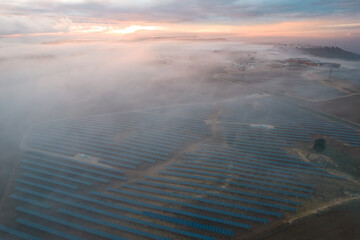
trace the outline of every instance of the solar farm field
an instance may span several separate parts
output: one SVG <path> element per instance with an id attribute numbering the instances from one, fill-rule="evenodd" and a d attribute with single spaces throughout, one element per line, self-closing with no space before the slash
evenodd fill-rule
<path id="1" fill-rule="evenodd" d="M 66 239 L 70 240 L 91 239 L 246 239 L 267 229 L 280 225 L 309 210 L 310 204 L 317 207 L 332 198 L 341 197 L 336 194 L 349 182 L 345 176 L 324 164 L 307 160 L 295 154 L 291 150 L 307 145 L 312 146 L 314 139 L 320 136 L 333 139 L 351 148 L 360 148 L 360 132 L 351 127 L 281 101 L 273 97 L 249 97 L 211 103 L 157 108 L 92 116 L 36 124 L 23 140 L 19 166 L 3 211 L 6 215 L 0 225 L 0 239 Z"/>

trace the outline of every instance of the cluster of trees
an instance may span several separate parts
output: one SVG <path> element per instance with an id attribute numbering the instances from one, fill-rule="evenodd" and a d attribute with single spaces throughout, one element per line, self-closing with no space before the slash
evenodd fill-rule
<path id="1" fill-rule="evenodd" d="M 316 139 L 314 142 L 313 148 L 314 150 L 315 151 L 319 153 L 321 153 L 325 150 L 326 146 L 325 143 L 326 145 L 326 140 L 321 138 L 320 139 Z"/>

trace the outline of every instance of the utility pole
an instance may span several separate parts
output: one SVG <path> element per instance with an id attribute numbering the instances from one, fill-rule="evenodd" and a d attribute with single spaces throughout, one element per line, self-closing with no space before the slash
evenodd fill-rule
<path id="1" fill-rule="evenodd" d="M 332 66 L 331 68 L 330 66 L 328 79 L 330 80 L 331 79 L 331 75 L 333 70 Z"/>

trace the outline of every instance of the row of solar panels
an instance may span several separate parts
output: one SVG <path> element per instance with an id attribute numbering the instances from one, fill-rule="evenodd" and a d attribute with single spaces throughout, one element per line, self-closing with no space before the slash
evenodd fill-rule
<path id="1" fill-rule="evenodd" d="M 198 151 L 198 155 L 194 154 L 191 155 L 194 156 L 198 156 L 200 155 L 217 157 L 221 158 L 221 157 L 230 159 L 233 158 L 249 159 L 253 162 L 257 162 L 269 165 L 274 168 L 289 168 L 293 171 L 316 172 L 323 172 L 326 171 L 322 168 L 317 168 L 309 166 L 306 166 L 298 164 L 292 164 L 285 161 L 279 161 L 278 162 L 279 158 L 272 157 L 270 156 L 257 154 L 256 152 L 240 152 L 236 154 L 235 154 L 231 152 L 227 153 L 228 152 L 220 152 L 212 150 L 200 150 L 202 151 Z"/>
<path id="2" fill-rule="evenodd" d="M 27 181 L 23 181 L 19 178 L 18 182 L 31 187 L 15 187 L 16 192 L 22 194 L 27 194 L 27 198 L 15 198 L 19 200 L 36 207 L 48 209 L 50 207 L 42 202 L 37 202 L 39 198 L 54 202 L 60 203 L 66 206 L 76 210 L 80 209 L 85 210 L 87 214 L 92 212 L 99 216 L 103 215 L 108 217 L 123 220 L 120 222 L 127 221 L 152 228 L 156 228 L 161 230 L 196 238 L 201 239 L 214 239 L 211 237 L 186 231 L 164 225 L 157 224 L 152 221 L 147 221 L 141 220 L 145 216 L 177 224 L 186 225 L 184 226 L 231 236 L 234 231 L 178 218 L 168 216 L 148 211 L 140 211 L 129 207 L 111 203 L 104 201 L 64 191 L 51 188 L 44 185 Z M 219 222 L 223 224 L 231 223 L 238 227 L 248 228 L 248 226 L 243 224 L 205 216 L 184 211 L 154 205 L 132 200 L 127 198 L 104 194 L 97 192 L 90 192 L 90 194 L 119 201 L 128 205 L 133 205 L 168 212 L 174 212 L 185 216 L 196 217 L 209 221 Z M 92 228 L 85 225 L 81 225 L 70 222 L 54 216 L 50 216 L 40 211 L 25 209 L 22 207 L 17 207 L 18 211 L 29 214 L 35 217 L 44 219 L 74 229 L 86 232 L 109 239 L 122 239 L 117 235 L 111 235 Z M 56 211 L 70 215 L 76 218 L 82 219 L 88 222 L 93 222 L 100 225 L 127 232 L 154 239 L 169 239 L 164 237 L 159 236 L 143 231 L 107 221 L 99 220 L 99 218 L 93 218 L 86 214 L 81 214 L 73 210 L 64 210 L 62 206 Z M 112 211 L 106 211 L 102 208 L 110 208 L 135 214 L 140 215 L 140 219 L 126 216 L 122 214 L 116 214 Z M 99 205 L 100 208 L 91 207 L 86 204 L 78 204 L 77 200 Z M 51 234 L 58 231 L 57 228 L 45 227 L 52 231 L 45 231 Z M 32 190 L 36 188 L 49 192 L 46 194 Z M 72 237 L 66 239 L 75 239 L 70 234 L 62 232 Z M 53 193 L 63 196 L 61 197 L 55 197 Z M 32 217 L 32 223 L 37 222 Z M 73 201 L 67 199 L 72 197 Z"/>
<path id="3" fill-rule="evenodd" d="M 281 134 L 290 135 L 291 132 L 299 140 L 304 140 L 304 133 L 313 134 L 319 134 L 333 137 L 338 139 L 353 146 L 360 146 L 360 133 L 354 129 L 337 122 L 332 122 L 312 113 L 277 100 L 270 98 L 264 98 L 251 101 L 258 103 L 255 109 L 249 105 L 250 101 L 236 101 L 223 105 L 223 107 L 229 107 L 232 111 L 221 117 L 222 124 L 227 131 L 232 132 L 237 132 L 241 133 L 251 130 L 244 124 L 270 124 L 275 125 L 275 129 L 270 129 L 262 132 L 264 135 L 266 131 L 273 136 L 277 137 Z M 258 128 L 256 131 L 261 132 Z"/>
<path id="4" fill-rule="evenodd" d="M 216 110 L 212 104 L 193 104 L 190 106 L 184 106 L 166 107 L 157 109 L 143 110 L 143 112 L 156 113 L 166 114 L 167 115 L 180 116 L 188 118 L 192 118 L 200 120 L 204 120 L 208 119 L 208 116 L 212 114 Z"/>
<path id="5" fill-rule="evenodd" d="M 209 152 L 194 153 L 185 155 L 184 159 L 189 161 L 218 163 L 225 162 L 229 164 L 233 164 L 238 167 L 244 167 L 254 169 L 261 171 L 271 172 L 283 175 L 283 176 L 288 178 L 299 173 L 317 175 L 330 177 L 335 178 L 341 178 L 327 173 L 325 169 L 321 168 L 310 167 L 300 168 L 296 165 L 290 165 L 286 163 L 278 162 L 273 162 L 266 159 L 261 156 L 241 154 L 233 154 L 219 153 L 215 151 L 207 151 Z M 270 173 L 266 175 L 271 175 Z"/>
<path id="6" fill-rule="evenodd" d="M 276 153 L 267 151 L 261 147 L 263 146 L 261 145 L 253 145 L 254 148 L 253 148 L 246 146 L 241 145 L 231 149 L 227 148 L 218 147 L 216 150 L 219 152 L 231 154 L 236 154 L 241 155 L 242 153 L 259 156 L 261 158 L 265 157 L 265 156 L 273 162 L 280 162 L 284 164 L 292 165 L 300 167 L 308 166 L 312 166 L 323 167 L 319 164 L 313 163 L 309 163 L 302 161 L 298 158 L 290 155 L 283 151 L 279 151 Z M 200 151 L 208 152 L 212 152 L 213 146 L 203 145 L 201 145 L 201 149 Z"/>
<path id="7" fill-rule="evenodd" d="M 184 202 L 175 201 L 160 197 L 154 197 L 154 194 L 162 195 L 168 197 L 175 197 L 183 200 L 196 201 L 224 207 L 237 209 L 247 212 L 252 212 L 272 216 L 281 216 L 281 213 L 268 210 L 264 210 L 230 203 L 227 204 L 220 201 L 190 197 L 184 194 L 176 194 L 164 191 L 130 185 L 122 185 L 135 191 L 129 191 L 113 189 L 107 189 L 123 195 L 126 195 L 138 199 L 140 198 L 172 205 L 177 205 L 211 213 L 248 220 L 262 222 L 267 222 L 267 220 L 262 218 L 221 210 L 214 208 L 204 207 L 200 204 L 196 205 Z M 22 161 L 22 168 L 25 172 L 30 171 L 34 175 L 39 175 L 48 174 L 57 179 L 57 188 L 65 187 L 58 184 L 68 184 L 69 181 L 74 180 L 76 184 L 90 186 L 92 181 L 99 182 L 99 177 L 79 172 L 79 176 L 88 180 L 88 182 L 78 179 L 80 178 L 73 179 L 68 175 L 76 175 L 75 170 L 79 170 L 80 167 L 65 163 L 73 160 L 59 158 L 54 161 L 43 156 L 39 156 L 34 153 L 27 153 Z M 94 194 L 101 197 L 105 197 L 125 203 L 125 205 L 136 205 L 140 207 L 146 207 L 153 210 L 162 211 L 178 214 L 180 213 L 188 217 L 197 217 L 204 220 L 211 221 L 228 225 L 247 228 L 251 226 L 241 223 L 237 223 L 230 220 L 226 220 L 219 218 L 215 218 L 205 215 L 196 215 L 195 213 L 183 211 L 145 203 L 144 202 L 117 196 L 115 197 L 100 193 L 90 192 L 90 194 Z M 33 178 L 23 174 L 22 179 L 18 179 L 17 182 L 26 185 L 31 185 L 31 187 L 41 187 L 43 189 L 63 194 L 65 190 L 57 190 L 53 188 L 56 182 L 50 182 L 48 178 Z M 30 188 L 25 190 L 18 187 L 17 190 L 23 194 L 32 195 L 38 198 L 25 198 L 24 195 L 12 195 L 12 197 L 22 202 L 44 208 L 51 207 L 44 202 L 37 202 L 39 197 L 51 200 L 52 197 L 45 194 L 36 193 Z M 228 200 L 241 200 L 246 204 L 256 205 L 267 208 L 278 208 L 278 209 L 294 211 L 294 208 L 278 205 L 278 204 L 231 197 L 232 196 L 223 195 Z M 176 223 L 181 222 L 190 226 L 199 226 L 200 223 L 191 223 L 184 220 L 177 220 L 173 217 L 150 212 L 146 216 L 155 216 L 161 220 L 166 220 Z M 248 197 L 261 197 L 255 193 L 235 191 L 234 193 L 243 194 Z M 167 173 L 164 174 L 175 176 L 188 177 L 185 175 L 178 175 L 171 172 Z M 71 166 L 72 169 L 59 169 L 54 166 L 65 167 Z M 220 234 L 231 230 L 217 230 Z M 289 204 L 298 203 L 291 201 L 283 201 Z M 268 200 L 274 201 L 276 199 L 269 196 Z M 147 191 L 153 194 L 149 195 L 142 194 Z M 81 195 L 77 195 L 77 199 L 84 199 Z M 46 184 L 53 187 L 47 187 L 41 184 Z M 73 193 L 68 193 L 67 196 L 73 196 Z M 214 231 L 214 226 L 208 227 Z M 202 230 L 207 228 L 201 225 Z M 103 179 L 102 183 L 109 180 Z M 34 165 L 39 168 L 30 167 Z M 194 173 L 198 174 L 201 172 L 197 171 Z M 222 176 L 216 175 L 216 177 L 224 177 Z M 134 192 L 139 190 L 141 193 Z M 89 218 L 85 215 L 84 219 Z M 94 168 L 94 164 L 90 167 Z M 175 169 L 167 169 L 171 171 Z M 221 196 L 218 193 L 217 197 Z"/>
<path id="8" fill-rule="evenodd" d="M 170 133 L 158 132 L 157 129 L 152 129 L 131 135 L 125 143 L 115 143 L 112 139 L 115 135 L 114 130 L 133 130 L 131 127 L 132 123 L 120 122 L 121 126 L 115 128 L 107 125 L 97 127 L 102 131 L 100 135 L 89 124 L 90 129 L 83 132 L 76 128 L 87 128 L 81 122 L 70 120 L 64 121 L 57 121 L 47 125 L 34 128 L 28 139 L 29 145 L 35 148 L 43 150 L 72 156 L 78 153 L 83 153 L 100 158 L 99 162 L 113 166 L 125 168 L 134 169 L 143 162 L 154 162 L 160 160 L 166 160 L 171 153 L 178 147 L 187 140 L 195 138 L 195 136 L 183 133 L 185 127 L 181 126 L 181 131 L 172 132 Z M 67 123 L 62 126 L 58 124 L 63 122 Z M 202 129 L 207 129 L 203 124 Z M 75 125 L 75 129 L 70 127 Z M 109 130 L 109 132 L 104 132 L 104 130 Z M 167 145 L 166 148 L 161 146 Z M 151 138 L 151 142 L 147 140 Z M 72 131 L 69 133 L 69 128 Z M 148 141 L 148 144 L 143 144 Z M 195 134 L 201 134 L 201 132 Z"/>
<path id="9" fill-rule="evenodd" d="M 83 126 L 90 125 L 90 126 L 99 125 L 100 129 L 105 124 L 107 129 L 111 128 L 113 129 L 120 128 L 126 125 L 133 127 L 139 127 L 142 129 L 148 127 L 157 127 L 161 126 L 162 128 L 177 129 L 181 128 L 193 131 L 205 131 L 208 129 L 204 126 L 202 121 L 187 118 L 183 118 L 180 116 L 173 116 L 157 114 L 150 117 L 151 113 L 141 113 L 137 116 L 125 114 L 113 114 L 100 117 L 103 119 L 92 120 L 88 118 L 86 119 L 78 119 L 62 121 L 55 122 L 59 123 L 63 122 L 73 124 L 79 124 Z"/>

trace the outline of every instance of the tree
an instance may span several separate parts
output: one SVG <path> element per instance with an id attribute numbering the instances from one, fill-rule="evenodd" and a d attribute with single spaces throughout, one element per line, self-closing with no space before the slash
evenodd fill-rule
<path id="1" fill-rule="evenodd" d="M 326 140 L 325 139 L 319 138 L 320 139 L 316 139 L 314 142 L 313 148 L 316 152 L 320 153 L 324 151 L 326 147 L 325 142 L 326 144 Z"/>

